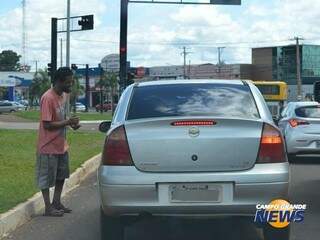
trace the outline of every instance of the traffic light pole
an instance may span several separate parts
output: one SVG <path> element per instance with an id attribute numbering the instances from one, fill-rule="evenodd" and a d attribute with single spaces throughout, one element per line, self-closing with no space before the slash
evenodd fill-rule
<path id="1" fill-rule="evenodd" d="M 160 0 L 121 0 L 120 15 L 120 71 L 119 75 L 120 79 L 120 96 L 128 84 L 127 67 L 127 42 L 128 20 L 128 7 L 129 3 L 158 4 L 178 4 L 183 5 L 181 4 L 204 5 L 210 5 L 214 4 L 219 5 L 241 5 L 241 0 L 207 0 L 207 2 L 199 2 L 195 0 L 194 1 L 186 0 L 172 0 L 168 1 Z"/>
<path id="2" fill-rule="evenodd" d="M 121 0 L 121 4 L 120 23 L 120 96 L 122 93 L 127 85 L 127 39 L 128 19 L 128 0 Z"/>
<path id="3" fill-rule="evenodd" d="M 89 92 L 90 88 L 89 79 L 89 64 L 86 64 L 86 75 L 85 88 L 85 92 L 86 108 L 86 112 L 90 111 L 89 110 Z"/>
<path id="4" fill-rule="evenodd" d="M 99 85 L 100 89 L 100 112 L 102 115 L 103 111 L 103 83 L 102 85 L 103 77 L 103 67 L 102 69 L 101 64 L 99 64 L 100 76 L 100 87 Z"/>
<path id="5" fill-rule="evenodd" d="M 58 19 L 56 18 L 52 18 L 51 21 L 51 83 L 53 83 L 53 79 L 54 73 L 57 69 L 57 23 Z"/>

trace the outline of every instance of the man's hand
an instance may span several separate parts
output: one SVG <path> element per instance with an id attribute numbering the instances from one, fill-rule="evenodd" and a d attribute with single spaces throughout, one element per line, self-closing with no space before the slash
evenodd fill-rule
<path id="1" fill-rule="evenodd" d="M 68 125 L 70 125 L 73 129 L 74 126 L 78 126 L 79 124 L 79 117 L 73 116 L 68 120 Z"/>
<path id="2" fill-rule="evenodd" d="M 76 130 L 80 128 L 82 126 L 79 124 L 77 125 L 71 125 L 71 128 L 74 130 Z"/>

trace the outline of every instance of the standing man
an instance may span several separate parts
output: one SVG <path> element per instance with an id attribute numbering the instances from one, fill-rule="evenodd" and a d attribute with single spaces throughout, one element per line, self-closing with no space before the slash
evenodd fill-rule
<path id="1" fill-rule="evenodd" d="M 75 130 L 79 129 L 79 118 L 73 117 L 66 119 L 66 102 L 67 96 L 71 91 L 73 83 L 73 73 L 71 69 L 67 67 L 61 67 L 55 72 L 53 80 L 53 87 L 44 93 L 40 101 L 40 122 L 37 149 L 36 179 L 38 187 L 41 189 L 45 205 L 45 216 L 52 216 L 61 217 L 65 213 L 69 213 L 72 211 L 61 204 L 61 195 L 65 179 L 69 177 L 69 160 L 68 149 L 69 147 L 66 140 L 66 127 L 69 126 Z M 55 187 L 53 200 L 51 205 L 49 190 L 50 187 Z"/>

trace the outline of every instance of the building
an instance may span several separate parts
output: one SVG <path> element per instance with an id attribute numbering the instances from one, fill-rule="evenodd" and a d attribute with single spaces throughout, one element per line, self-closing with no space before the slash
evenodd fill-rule
<path id="1" fill-rule="evenodd" d="M 257 48 L 252 49 L 252 80 L 268 80 L 285 81 L 289 87 L 289 100 L 296 100 L 297 94 L 297 75 L 296 52 L 296 45 L 290 45 L 288 46 Z M 301 74 L 303 94 L 303 98 L 313 93 L 313 83 L 316 81 L 320 81 L 320 45 L 300 45 L 300 52 Z"/>
<path id="2" fill-rule="evenodd" d="M 184 75 L 184 70 L 183 66 L 173 65 L 169 65 L 171 66 L 160 66 L 150 67 L 149 72 L 149 76 L 151 80 L 171 79 L 182 79 Z"/>
<path id="3" fill-rule="evenodd" d="M 187 65 L 185 70 L 183 65 L 171 66 L 166 66 L 150 67 L 150 78 L 154 80 L 167 79 L 183 79 L 185 75 L 186 78 L 195 79 L 231 79 L 229 80 L 236 79 L 251 79 L 251 64 L 225 64 L 219 65 L 208 63 L 207 64 L 193 65 Z"/>
<path id="4" fill-rule="evenodd" d="M 97 67 L 92 67 L 94 68 L 89 68 L 87 73 L 86 68 L 80 68 L 76 70 L 76 75 L 79 80 L 79 84 L 82 86 L 84 90 L 86 89 L 86 77 L 88 74 L 88 78 L 89 82 L 88 81 L 89 87 L 88 93 L 89 95 L 89 107 L 93 107 L 100 103 L 100 89 L 98 83 L 100 79 L 101 75 L 101 69 Z M 85 95 L 85 91 L 84 92 L 80 97 L 79 95 L 78 100 L 84 104 L 86 103 Z"/>
<path id="5" fill-rule="evenodd" d="M 0 87 L 6 88 L 7 91 L 3 97 L 3 100 L 16 101 L 24 100 L 28 100 L 29 98 L 29 88 L 32 82 L 34 75 L 34 73 L 17 72 L 0 72 Z"/>
<path id="6" fill-rule="evenodd" d="M 207 63 L 209 64 L 194 65 L 188 66 L 187 69 L 187 77 L 193 79 L 231 79 L 229 80 L 238 79 L 251 79 L 251 65 L 249 64 L 222 64 L 220 65 Z"/>
<path id="7" fill-rule="evenodd" d="M 101 60 L 101 67 L 105 70 L 103 71 L 118 73 L 120 69 L 120 55 L 118 54 L 110 54 L 106 56 Z"/>

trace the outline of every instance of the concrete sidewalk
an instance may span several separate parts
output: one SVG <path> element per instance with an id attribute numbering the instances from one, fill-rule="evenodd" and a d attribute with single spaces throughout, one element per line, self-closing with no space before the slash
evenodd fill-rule
<path id="1" fill-rule="evenodd" d="M 0 239 L 7 236 L 11 232 L 20 226 L 32 219 L 36 215 L 40 215 L 43 211 L 44 205 L 41 193 L 39 191 L 31 198 L 25 202 L 20 204 L 14 208 L 5 213 L 0 214 Z M 101 154 L 99 154 L 85 162 L 82 166 L 75 171 L 66 182 L 65 185 L 63 195 L 64 196 L 77 187 L 78 187 L 81 182 L 86 179 L 86 177 L 96 171 L 100 163 Z"/>

